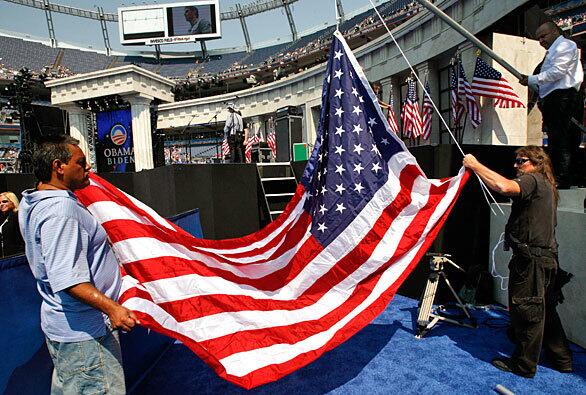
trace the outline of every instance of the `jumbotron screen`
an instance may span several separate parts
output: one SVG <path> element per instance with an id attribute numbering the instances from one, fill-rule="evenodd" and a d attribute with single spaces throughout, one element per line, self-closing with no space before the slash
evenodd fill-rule
<path id="1" fill-rule="evenodd" d="M 159 4 L 118 8 L 120 39 L 122 45 L 154 45 L 187 42 L 205 39 L 221 38 L 220 17 L 218 0 L 200 0 L 179 3 Z"/>

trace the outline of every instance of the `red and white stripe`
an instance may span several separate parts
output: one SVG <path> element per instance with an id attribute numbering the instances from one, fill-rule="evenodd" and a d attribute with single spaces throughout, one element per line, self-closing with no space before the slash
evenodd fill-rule
<path id="1" fill-rule="evenodd" d="M 424 98 L 422 108 L 422 120 L 423 124 L 422 131 L 422 139 L 426 140 L 430 137 L 432 129 L 432 117 L 434 109 L 432 104 L 431 99 L 428 95 L 424 93 Z M 429 85 L 430 84 L 426 83 L 426 89 L 429 94 Z"/>
<path id="2" fill-rule="evenodd" d="M 382 102 L 378 102 L 382 109 L 387 109 L 387 121 L 389 125 L 390 129 L 393 133 L 398 134 L 400 129 L 393 110 L 392 100 L 391 98 L 389 105 L 383 104 Z"/>
<path id="3" fill-rule="evenodd" d="M 399 287 L 432 243 L 468 177 L 463 168 L 456 177 L 440 180 L 427 180 L 410 153 L 403 151 L 394 155 L 387 164 L 390 171 L 388 180 L 334 241 L 324 247 L 310 233 L 312 218 L 303 208 L 307 196 L 302 183 L 281 216 L 262 230 L 241 238 L 225 240 L 196 239 L 158 215 L 150 208 L 92 173 L 90 186 L 77 192 L 78 198 L 106 229 L 114 252 L 122 265 L 123 287 L 119 300 L 125 306 L 136 311 L 142 325 L 180 340 L 224 378 L 245 388 L 251 388 L 280 378 L 304 366 L 349 338 L 373 320 L 388 304 Z"/>
<path id="4" fill-rule="evenodd" d="M 224 158 L 227 158 L 230 154 L 230 146 L 226 137 L 223 141 L 222 144 L 222 154 Z"/>
<path id="5" fill-rule="evenodd" d="M 472 92 L 476 95 L 495 99 L 494 103 L 494 107 L 501 108 L 524 108 L 525 106 L 519 97 L 506 79 L 502 77 L 498 80 L 486 79 L 474 77 L 472 84 Z"/>
<path id="6" fill-rule="evenodd" d="M 423 123 L 419 109 L 419 103 L 408 100 L 404 103 L 402 112 L 401 117 L 403 128 L 403 133 L 407 138 L 415 139 L 423 133 Z"/>
<path id="7" fill-rule="evenodd" d="M 269 132 L 267 135 L 267 143 L 270 149 L 271 149 L 272 155 L 274 157 L 276 157 L 276 153 L 277 149 L 276 144 L 276 139 L 275 132 Z"/>
<path id="8" fill-rule="evenodd" d="M 251 163 L 252 161 L 252 146 L 259 143 L 259 139 L 257 135 L 253 135 L 248 137 L 248 139 L 247 143 L 245 147 L 245 159 L 246 163 Z"/>
<path id="9" fill-rule="evenodd" d="M 494 107 L 501 108 L 524 108 L 525 106 L 521 99 L 514 90 L 508 81 L 495 69 L 479 57 L 477 57 L 475 71 L 472 82 L 472 92 L 476 95 L 495 99 L 494 103 Z"/>

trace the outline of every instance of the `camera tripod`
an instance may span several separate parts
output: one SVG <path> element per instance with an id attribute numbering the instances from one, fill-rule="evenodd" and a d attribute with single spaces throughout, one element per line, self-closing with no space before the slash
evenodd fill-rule
<path id="1" fill-rule="evenodd" d="M 443 269 L 445 262 L 464 272 L 464 270 L 448 258 L 450 254 L 428 253 L 425 255 L 430 257 L 430 273 L 423 293 L 419 305 L 419 311 L 417 321 L 417 331 L 416 338 L 420 339 L 436 325 L 440 320 L 470 328 L 477 328 L 476 320 L 470 315 L 467 309 L 451 285 Z M 457 302 L 456 306 L 461 309 L 465 316 L 463 319 L 441 315 L 441 311 L 445 311 L 445 307 L 441 305 L 434 309 L 433 305 L 440 279 L 444 280 Z"/>

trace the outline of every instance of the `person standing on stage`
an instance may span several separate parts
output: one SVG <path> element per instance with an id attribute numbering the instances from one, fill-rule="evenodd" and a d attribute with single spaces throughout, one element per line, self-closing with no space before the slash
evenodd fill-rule
<path id="1" fill-rule="evenodd" d="M 556 187 L 550 159 L 541 147 L 533 146 L 525 146 L 516 151 L 515 167 L 517 171 L 517 178 L 513 180 L 508 179 L 484 166 L 472 155 L 465 155 L 463 162 L 464 166 L 474 171 L 485 183 L 491 189 L 501 194 L 512 198 L 511 213 L 505 229 L 505 245 L 514 252 L 509 264 L 509 306 L 512 333 L 515 349 L 511 358 L 496 358 L 491 362 L 496 368 L 524 377 L 530 378 L 534 376 L 543 346 L 547 360 L 554 369 L 566 373 L 572 372 L 572 356 L 561 321 L 556 310 L 560 294 L 556 286 L 556 275 L 559 269 L 555 233 L 557 205 L 559 196 Z"/>
<path id="2" fill-rule="evenodd" d="M 577 160 L 581 138 L 581 131 L 571 122 L 572 117 L 581 124 L 583 119 L 584 104 L 582 95 L 580 90 L 584 75 L 579 52 L 576 43 L 563 37 L 560 28 L 553 22 L 546 22 L 537 29 L 536 36 L 540 43 L 547 51 L 539 72 L 534 75 L 521 77 L 520 83 L 531 88 L 538 93 L 540 107 L 543 117 L 543 128 L 547 132 L 549 149 L 559 189 L 568 189 L 575 180 L 572 179 L 572 172 Z"/>
<path id="3" fill-rule="evenodd" d="M 19 223 L 25 242 L 25 253 L 42 298 L 41 311 L 41 325 L 54 366 L 51 393 L 68 394 L 95 393 L 122 394 L 126 393 L 119 336 L 117 330 L 131 330 L 138 322 L 135 313 L 116 302 L 121 288 L 121 275 L 118 263 L 109 245 L 106 232 L 86 208 L 79 203 L 73 192 L 89 185 L 90 166 L 76 139 L 63 135 L 45 137 L 36 146 L 33 155 L 33 167 L 38 187 L 24 192 L 19 211 Z"/>
<path id="4" fill-rule="evenodd" d="M 233 163 L 244 163 L 244 133 L 242 116 L 240 112 L 236 110 L 233 103 L 229 103 L 227 107 L 229 112 L 224 129 L 224 134 L 230 147 L 231 161 Z"/>

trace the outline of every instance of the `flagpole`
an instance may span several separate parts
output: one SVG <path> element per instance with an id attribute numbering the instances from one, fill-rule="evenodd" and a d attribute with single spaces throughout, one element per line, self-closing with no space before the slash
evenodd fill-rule
<path id="1" fill-rule="evenodd" d="M 445 22 L 468 40 L 474 44 L 489 56 L 514 75 L 518 80 L 522 79 L 523 75 L 486 45 L 464 28 L 428 0 L 416 0 L 422 5 Z"/>
<path id="2" fill-rule="evenodd" d="M 338 6 L 337 5 L 336 0 L 334 0 L 334 6 L 336 18 L 336 31 L 339 31 L 339 26 L 341 18 L 339 14 Z"/>

